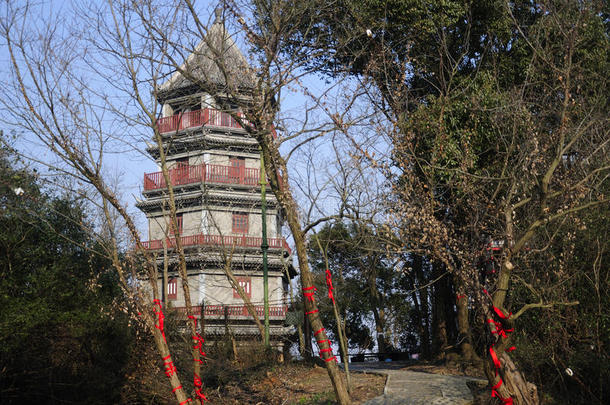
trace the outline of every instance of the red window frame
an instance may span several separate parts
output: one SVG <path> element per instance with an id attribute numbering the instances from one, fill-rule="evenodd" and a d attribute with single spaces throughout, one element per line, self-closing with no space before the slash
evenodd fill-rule
<path id="1" fill-rule="evenodd" d="M 177 287 L 178 289 L 177 277 L 173 277 L 168 280 L 167 289 L 167 298 L 170 300 L 176 300 L 177 298 Z"/>
<path id="2" fill-rule="evenodd" d="M 245 234 L 248 232 L 249 224 L 249 217 L 247 213 L 232 213 L 232 232 L 235 233 Z"/>
<path id="3" fill-rule="evenodd" d="M 236 182 L 240 184 L 244 184 L 243 180 L 245 175 L 245 158 L 237 157 L 230 157 L 229 162 L 229 177 L 231 181 Z"/>
<path id="4" fill-rule="evenodd" d="M 247 297 L 251 299 L 252 293 L 252 288 L 251 277 L 236 277 L 237 282 L 244 291 Z M 240 298 L 240 296 L 235 288 L 234 290 L 233 288 L 233 297 L 236 298 Z"/>
<path id="5" fill-rule="evenodd" d="M 178 232 L 175 232 L 173 225 L 173 220 L 172 222 L 170 217 L 170 235 L 181 235 L 183 230 L 183 214 L 181 213 L 177 213 L 176 216 L 176 220 L 178 224 Z"/>

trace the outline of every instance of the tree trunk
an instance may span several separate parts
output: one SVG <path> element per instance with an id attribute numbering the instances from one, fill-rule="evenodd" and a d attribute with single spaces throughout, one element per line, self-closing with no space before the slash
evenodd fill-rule
<path id="1" fill-rule="evenodd" d="M 498 392 L 494 396 L 499 399 L 504 398 L 512 398 L 514 405 L 538 405 L 539 402 L 536 385 L 528 382 L 518 370 L 510 357 L 506 352 L 499 356 L 502 367 L 497 376 L 495 373 L 493 363 L 486 362 L 485 369 L 486 376 L 494 388 L 499 383 L 501 378 L 502 383 L 494 390 Z"/>
<path id="2" fill-rule="evenodd" d="M 432 279 L 436 280 L 433 287 L 432 325 L 432 353 L 433 357 L 444 357 L 444 351 L 449 345 L 447 311 L 447 302 L 449 294 L 446 276 L 441 274 L 443 267 L 438 264 L 434 264 Z"/>
<path id="3" fill-rule="evenodd" d="M 307 293 L 314 293 L 313 277 L 310 270 L 307 253 L 305 236 L 300 225 L 297 204 L 288 188 L 286 166 L 271 138 L 270 134 L 259 133 L 257 139 L 263 153 L 266 169 L 272 189 L 285 213 L 287 221 L 293 236 L 300 272 L 306 315 L 312 328 L 314 337 L 318 343 L 322 357 L 326 364 L 327 371 L 335 392 L 337 402 L 342 405 L 350 405 L 351 401 L 336 361 L 333 360 L 332 350 L 321 319 L 318 310 L 314 295 L 309 298 Z M 278 176 L 280 169 L 283 173 L 283 184 L 280 184 Z M 271 128 L 270 121 L 268 125 L 263 125 L 264 128 Z"/>
<path id="4" fill-rule="evenodd" d="M 303 321 L 304 339 L 303 344 L 305 355 L 308 359 L 309 358 L 313 357 L 312 338 L 312 332 L 311 327 L 306 314 L 307 310 L 304 303 L 303 309 L 304 313 Z"/>
<path id="5" fill-rule="evenodd" d="M 426 286 L 427 282 L 423 270 L 423 259 L 420 255 L 415 255 L 413 261 L 413 269 L 417 281 L 415 284 L 419 293 L 419 310 L 418 312 L 420 323 L 421 354 L 423 358 L 427 359 L 431 358 L 429 314 L 428 295 L 428 287 Z"/>
<path id="6" fill-rule="evenodd" d="M 496 337 L 496 341 L 488 350 L 487 360 L 485 364 L 485 371 L 489 381 L 500 399 L 512 398 L 514 405 L 538 405 L 539 403 L 536 386 L 528 382 L 519 371 L 506 352 L 509 346 L 510 338 L 510 333 L 513 329 L 513 322 L 508 311 L 504 310 L 504 304 L 511 274 L 514 266 L 510 261 L 510 251 L 502 263 L 496 289 L 493 295 L 492 306 L 483 306 L 483 312 L 486 316 L 490 333 Z M 492 355 L 494 354 L 498 357 L 500 364 L 496 364 Z M 498 326 L 488 320 L 498 320 Z M 499 329 L 504 330 L 506 333 L 500 333 Z"/>
<path id="7" fill-rule="evenodd" d="M 456 288 L 456 303 L 458 327 L 458 339 L 461 356 L 466 361 L 473 362 L 480 362 L 480 359 L 474 350 L 472 342 L 472 333 L 469 319 L 468 296 L 461 291 L 464 291 L 463 284 L 457 276 L 454 276 L 454 281 Z"/>

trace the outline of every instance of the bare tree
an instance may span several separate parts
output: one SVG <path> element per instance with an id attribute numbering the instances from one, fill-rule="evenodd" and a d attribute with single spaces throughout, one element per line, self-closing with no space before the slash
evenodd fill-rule
<path id="1" fill-rule="evenodd" d="M 56 159 L 51 163 L 96 191 L 107 222 L 115 228 L 117 215 L 129 231 L 133 247 L 126 262 L 120 259 L 121 246 L 112 231 L 110 253 L 125 293 L 151 333 L 177 401 L 182 404 L 189 399 L 175 369 L 163 327 L 156 257 L 146 249 L 133 216 L 108 184 L 106 165 L 108 155 L 122 151 L 145 155 L 142 134 L 152 134 L 168 196 L 165 207 L 170 221 L 164 229 L 179 231 L 177 212 L 180 207 L 174 193 L 167 155 L 167 145 L 173 141 L 160 133 L 158 119 L 162 107 L 158 102 L 163 83 L 176 75 L 209 95 L 243 127 L 260 145 L 271 187 L 286 217 L 294 239 L 304 292 L 313 286 L 306 253 L 306 238 L 298 207 L 290 188 L 286 158 L 279 152 L 283 141 L 300 137 L 297 147 L 326 132 L 311 128 L 276 138 L 274 129 L 285 87 L 298 83 L 303 72 L 298 70 L 308 61 L 284 59 L 278 51 L 287 37 L 291 37 L 294 22 L 304 19 L 309 10 L 280 2 L 245 4 L 228 3 L 220 18 L 239 32 L 253 53 L 250 62 L 226 58 L 225 43 L 205 43 L 207 30 L 218 28 L 204 20 L 205 11 L 186 0 L 168 7 L 154 2 L 112 2 L 75 9 L 56 11 L 43 18 L 45 7 L 32 4 L 7 3 L 1 22 L 2 33 L 10 58 L 11 80 L 2 85 L 6 96 L 2 101 L 9 113 L 5 121 L 20 127 L 39 142 Z M 350 402 L 314 301 L 306 300 L 309 318 L 339 401 L 342 405 Z M 190 331 L 193 339 L 199 339 L 193 310 L 182 238 L 175 238 L 174 247 L 178 260 L 177 267 L 182 283 Z M 193 352 L 196 388 L 200 373 L 200 351 L 194 347 Z M 220 76 L 225 85 L 219 87 L 209 78 L 211 74 Z M 62 22 L 68 16 L 79 23 L 68 27 Z M 198 46 L 202 41 L 207 53 L 202 55 Z"/>

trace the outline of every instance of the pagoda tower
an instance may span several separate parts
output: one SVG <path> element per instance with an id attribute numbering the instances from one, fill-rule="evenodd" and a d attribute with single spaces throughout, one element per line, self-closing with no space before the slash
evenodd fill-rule
<path id="1" fill-rule="evenodd" d="M 226 273 L 228 267 L 254 306 L 262 323 L 264 314 L 261 195 L 260 174 L 260 157 L 258 145 L 229 113 L 241 114 L 235 101 L 236 94 L 243 106 L 251 96 L 253 80 L 246 60 L 224 28 L 221 10 L 216 9 L 216 19 L 205 37 L 181 67 L 187 74 L 174 73 L 159 89 L 156 96 L 162 107 L 162 117 L 158 121 L 177 210 L 178 230 L 169 227 L 168 188 L 161 171 L 144 174 L 143 200 L 136 205 L 148 218 L 149 240 L 144 243 L 145 248 L 155 253 L 159 270 L 167 263 L 167 276 L 160 270 L 158 284 L 166 306 L 179 311 L 185 311 L 183 291 L 177 272 L 176 238 L 180 238 L 186 256 L 188 280 L 195 314 L 204 318 L 206 340 L 219 338 L 229 332 L 237 339 L 248 340 L 260 334 L 241 297 L 232 287 Z M 292 328 L 284 326 L 287 308 L 286 293 L 290 277 L 294 277 L 290 249 L 281 234 L 282 212 L 274 195 L 267 192 L 266 224 L 268 244 L 268 288 L 271 345 L 280 348 L 283 344 L 282 337 L 291 334 Z M 147 148 L 147 152 L 160 164 L 160 149 L 155 145 Z M 215 90 L 215 97 L 202 91 L 203 87 Z M 227 72 L 238 82 L 226 83 Z"/>

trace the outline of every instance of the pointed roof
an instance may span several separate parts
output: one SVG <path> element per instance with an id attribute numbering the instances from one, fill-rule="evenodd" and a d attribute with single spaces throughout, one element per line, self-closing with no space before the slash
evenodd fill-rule
<path id="1" fill-rule="evenodd" d="M 159 89 L 163 93 L 177 91 L 193 86 L 193 82 L 181 74 L 181 70 L 190 73 L 186 76 L 191 76 L 204 83 L 222 88 L 227 86 L 226 77 L 229 77 L 229 86 L 240 88 L 252 88 L 254 83 L 254 77 L 246 59 L 226 30 L 221 8 L 216 8 L 215 13 L 215 20 L 205 36 L 181 66 L 179 70 L 174 73 L 169 80 L 162 84 Z"/>

